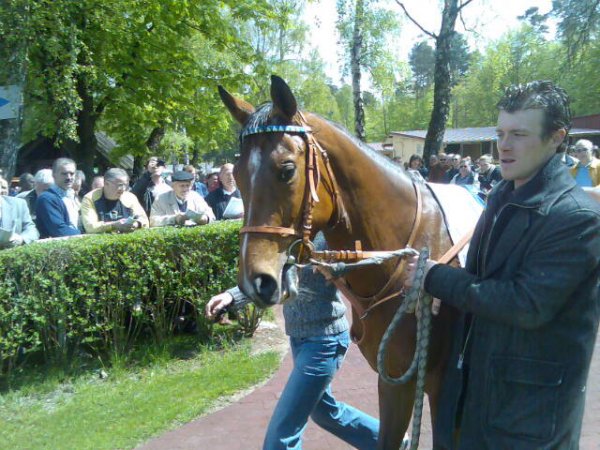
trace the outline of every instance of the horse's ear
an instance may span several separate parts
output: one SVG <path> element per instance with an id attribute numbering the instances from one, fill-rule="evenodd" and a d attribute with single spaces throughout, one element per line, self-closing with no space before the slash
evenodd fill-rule
<path id="1" fill-rule="evenodd" d="M 281 78 L 275 75 L 271 75 L 271 87 L 270 92 L 272 101 L 275 108 L 285 116 L 290 119 L 297 113 L 297 102 L 291 90 L 285 81 Z"/>
<path id="2" fill-rule="evenodd" d="M 245 124 L 250 116 L 255 110 L 253 106 L 243 100 L 234 97 L 220 85 L 218 87 L 219 94 L 223 102 L 232 115 L 241 125 L 245 125 Z"/>

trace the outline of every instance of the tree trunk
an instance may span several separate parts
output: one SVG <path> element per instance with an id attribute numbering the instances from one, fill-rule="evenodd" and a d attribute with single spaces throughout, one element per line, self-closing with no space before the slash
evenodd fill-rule
<path id="1" fill-rule="evenodd" d="M 73 147 L 73 157 L 76 161 L 79 169 L 85 173 L 87 180 L 91 180 L 95 174 L 93 170 L 95 162 L 97 150 L 97 140 L 95 134 L 95 126 L 98 119 L 94 105 L 94 101 L 88 90 L 84 80 L 80 79 L 77 82 L 77 90 L 82 102 L 82 107 L 78 114 L 77 121 L 78 122 L 77 131 L 79 142 Z"/>
<path id="2" fill-rule="evenodd" d="M 365 121 L 364 108 L 361 87 L 361 81 L 362 45 L 362 31 L 364 15 L 364 0 L 356 0 L 355 17 L 351 50 L 351 68 L 353 95 L 353 101 L 355 113 L 355 131 L 357 138 L 366 143 L 365 126 Z"/>
<path id="3" fill-rule="evenodd" d="M 165 124 L 161 121 L 151 132 L 146 142 L 146 146 L 150 152 L 150 156 L 155 156 L 158 152 L 161 142 L 165 135 Z M 145 164 L 148 158 L 148 155 L 141 156 L 134 156 L 134 164 L 133 173 L 135 176 L 139 176 L 143 173 Z"/>
<path id="4" fill-rule="evenodd" d="M 451 39 L 454 33 L 454 29 L 459 10 L 458 4 L 458 0 L 445 0 L 440 33 L 436 37 L 436 46 L 434 80 L 434 99 L 433 108 L 424 146 L 424 160 L 428 161 L 431 154 L 437 154 L 442 148 L 445 129 L 449 114 L 450 106 L 451 83 L 450 82 L 450 49 Z"/>
<path id="5" fill-rule="evenodd" d="M 6 179 L 10 186 L 11 179 L 15 174 L 18 156 L 18 152 L 21 146 L 22 118 L 23 105 L 19 105 L 19 110 L 16 118 L 10 119 L 0 120 L 0 166 L 3 175 Z M 24 88 L 26 82 L 27 68 L 27 44 L 24 38 L 16 45 L 7 47 L 4 43 L 0 43 L 0 59 L 8 66 L 3 72 L 3 76 L 0 80 L 0 85 L 16 85 Z M 3 24 L 8 26 L 11 24 Z"/>
<path id="6" fill-rule="evenodd" d="M 153 129 L 147 141 L 146 140 L 146 145 L 152 154 L 154 154 L 158 152 L 161 142 L 165 135 L 165 130 L 164 123 L 161 123 Z"/>

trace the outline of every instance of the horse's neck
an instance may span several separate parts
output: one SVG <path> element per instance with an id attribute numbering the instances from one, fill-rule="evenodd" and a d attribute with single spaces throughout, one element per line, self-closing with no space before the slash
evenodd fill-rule
<path id="1" fill-rule="evenodd" d="M 335 233 L 327 233 L 331 244 L 348 248 L 356 240 L 360 240 L 365 248 L 377 249 L 392 248 L 405 245 L 413 225 L 416 211 L 416 197 L 412 181 L 406 172 L 379 158 L 362 148 L 352 139 L 341 131 L 326 123 L 319 124 L 318 141 L 328 153 L 332 168 L 338 183 L 340 192 L 351 223 L 351 232 L 337 228 Z"/>

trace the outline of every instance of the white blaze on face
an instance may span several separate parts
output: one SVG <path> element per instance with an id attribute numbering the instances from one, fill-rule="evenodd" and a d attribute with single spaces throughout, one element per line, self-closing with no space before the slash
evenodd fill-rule
<path id="1" fill-rule="evenodd" d="M 260 167 L 262 156 L 260 147 L 255 147 L 251 150 L 248 162 L 248 170 L 250 181 L 250 190 L 252 191 L 254 188 L 254 184 Z"/>
<path id="2" fill-rule="evenodd" d="M 260 147 L 255 147 L 251 149 L 248 161 L 248 174 L 250 182 L 250 193 L 252 193 L 255 188 L 255 183 L 262 159 L 261 151 Z M 247 256 L 249 233 L 244 233 L 242 237 L 241 248 L 241 255 Z M 249 200 L 248 205 L 244 205 L 247 209 L 245 215 L 247 220 L 252 217 L 252 195 L 248 196 Z M 243 277 L 244 287 L 247 292 L 252 292 L 249 285 L 250 281 L 246 275 Z"/>

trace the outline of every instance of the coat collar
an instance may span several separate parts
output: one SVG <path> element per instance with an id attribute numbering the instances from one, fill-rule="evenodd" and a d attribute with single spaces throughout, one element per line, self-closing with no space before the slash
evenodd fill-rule
<path id="1" fill-rule="evenodd" d="M 486 256 L 486 262 L 483 275 L 488 276 L 497 270 L 506 260 L 521 239 L 525 237 L 526 230 L 530 227 L 532 219 L 532 213 L 547 215 L 550 209 L 563 194 L 573 189 L 577 185 L 562 161 L 562 154 L 555 154 L 546 164 L 530 181 L 515 191 L 513 181 L 502 181 L 490 199 L 492 212 L 499 211 L 491 205 L 497 202 L 501 203 L 500 210 L 511 207 L 512 211 L 506 211 L 499 215 L 498 220 L 507 220 L 506 214 L 510 214 L 510 222 L 501 230 L 500 234 L 495 233 L 489 238 L 502 244 L 495 246 L 494 251 Z"/>
<path id="2" fill-rule="evenodd" d="M 541 214 L 546 215 L 552 206 L 560 196 L 576 187 L 575 181 L 562 161 L 562 153 L 556 153 L 533 178 L 519 189 L 514 190 L 514 181 L 504 181 L 499 184 L 493 195 L 494 198 L 503 197 L 508 194 L 508 203 L 525 208 L 537 208 Z"/>

